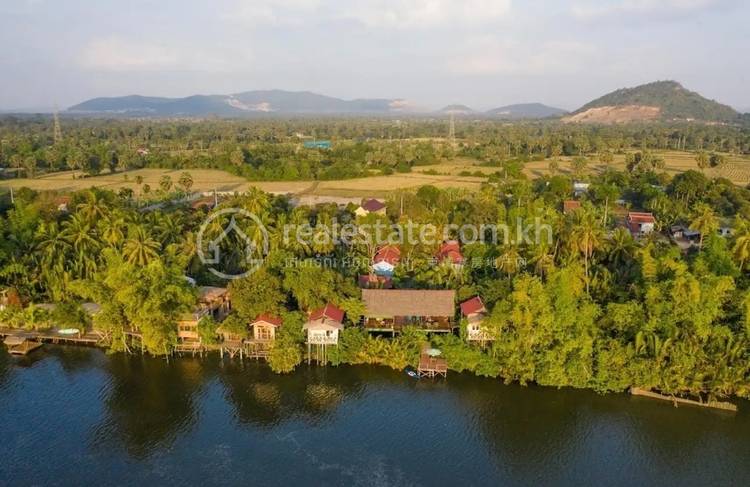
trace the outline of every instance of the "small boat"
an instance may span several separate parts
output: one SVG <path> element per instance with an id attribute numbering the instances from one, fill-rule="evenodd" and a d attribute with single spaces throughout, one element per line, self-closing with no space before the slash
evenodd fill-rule
<path id="1" fill-rule="evenodd" d="M 63 335 L 69 336 L 72 335 L 78 335 L 80 334 L 80 330 L 76 328 L 68 328 L 66 329 L 61 329 L 57 331 L 58 334 Z"/>
<path id="2" fill-rule="evenodd" d="M 413 378 L 419 379 L 420 378 L 418 373 L 415 371 L 410 369 L 406 369 L 405 371 L 407 375 L 408 375 Z"/>

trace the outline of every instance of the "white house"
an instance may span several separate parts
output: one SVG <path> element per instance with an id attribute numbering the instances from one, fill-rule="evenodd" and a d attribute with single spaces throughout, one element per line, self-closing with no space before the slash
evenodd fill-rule
<path id="1" fill-rule="evenodd" d="M 339 333 L 344 327 L 343 323 L 344 311 L 329 303 L 323 308 L 317 309 L 310 313 L 308 320 L 302 327 L 306 332 L 308 344 L 325 345 L 334 345 L 338 344 Z"/>

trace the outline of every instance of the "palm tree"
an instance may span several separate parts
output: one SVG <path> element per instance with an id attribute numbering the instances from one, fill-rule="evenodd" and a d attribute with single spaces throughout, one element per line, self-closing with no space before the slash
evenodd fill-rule
<path id="1" fill-rule="evenodd" d="M 739 264 L 739 270 L 742 271 L 746 262 L 750 259 L 750 227 L 745 220 L 738 221 L 738 223 L 733 246 L 732 248 L 732 252 L 735 259 Z"/>
<path id="2" fill-rule="evenodd" d="M 85 217 L 87 221 L 93 223 L 107 214 L 108 208 L 105 201 L 101 198 L 99 193 L 94 190 L 90 190 L 86 196 L 86 201 L 78 205 L 77 210 Z"/>
<path id="3" fill-rule="evenodd" d="M 623 266 L 632 260 L 635 254 L 636 248 L 635 242 L 631 234 L 626 228 L 618 227 L 613 232 L 608 242 L 607 249 L 609 262 L 616 267 Z"/>
<path id="4" fill-rule="evenodd" d="M 158 251 L 161 249 L 159 243 L 150 236 L 145 227 L 138 225 L 133 225 L 128 230 L 128 238 L 125 242 L 123 248 L 123 256 L 128 263 L 141 266 L 147 265 L 158 257 Z"/>
<path id="5" fill-rule="evenodd" d="M 693 217 L 690 226 L 693 229 L 700 232 L 699 250 L 703 248 L 702 247 L 705 235 L 716 232 L 719 227 L 719 222 L 717 216 L 711 207 L 704 203 L 697 203 L 693 209 Z"/>
<path id="6" fill-rule="evenodd" d="M 87 220 L 82 213 L 77 213 L 72 216 L 70 220 L 64 222 L 62 234 L 66 240 L 72 247 L 74 253 L 73 268 L 78 274 L 84 277 L 89 277 L 97 270 L 97 260 L 99 256 L 100 244 L 96 234 L 95 228 Z"/>
<path id="7" fill-rule="evenodd" d="M 124 231 L 126 224 L 124 217 L 119 214 L 110 214 L 103 218 L 98 224 L 101 239 L 111 247 L 116 248 L 120 248 L 125 236 Z"/>
<path id="8" fill-rule="evenodd" d="M 574 252 L 579 253 L 583 256 L 584 261 L 587 294 L 589 291 L 589 262 L 596 250 L 601 247 L 603 240 L 603 232 L 596 217 L 592 211 L 588 210 L 584 210 L 575 212 L 575 220 L 569 236 L 569 245 Z"/>

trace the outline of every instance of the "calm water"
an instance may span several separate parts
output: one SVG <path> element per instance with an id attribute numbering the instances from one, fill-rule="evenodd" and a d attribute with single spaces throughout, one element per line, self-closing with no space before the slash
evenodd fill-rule
<path id="1" fill-rule="evenodd" d="M 600 396 L 589 392 L 503 385 L 497 381 L 452 373 L 447 382 L 418 381 L 388 369 L 371 367 L 304 367 L 288 377 L 273 375 L 263 364 L 221 362 L 217 356 L 166 361 L 139 356 L 107 355 L 97 350 L 45 346 L 41 353 L 19 360 L 0 351 L 0 485 L 156 485 L 274 485 L 304 482 L 309 485 L 627 485 L 747 485 L 750 480 L 750 416 L 746 402 L 738 415 L 685 407 L 677 409 L 668 404 L 622 395 Z"/>

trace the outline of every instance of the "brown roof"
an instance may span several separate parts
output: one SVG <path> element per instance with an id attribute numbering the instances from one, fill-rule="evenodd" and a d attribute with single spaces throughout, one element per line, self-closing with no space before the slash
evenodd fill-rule
<path id="1" fill-rule="evenodd" d="M 366 309 L 366 316 L 371 317 L 420 316 L 453 317 L 455 312 L 455 290 L 431 290 L 379 289 L 362 289 L 362 296 Z"/>
<path id="2" fill-rule="evenodd" d="M 563 212 L 566 214 L 571 212 L 581 207 L 581 202 L 576 200 L 567 200 L 563 202 Z"/>
<path id="3" fill-rule="evenodd" d="M 192 201 L 190 205 L 192 209 L 198 209 L 202 207 L 206 207 L 210 209 L 215 208 L 216 199 L 212 196 L 206 196 Z"/>
<path id="4" fill-rule="evenodd" d="M 200 302 L 208 303 L 224 297 L 228 292 L 227 288 L 206 286 L 202 286 L 198 288 Z"/>
<path id="5" fill-rule="evenodd" d="M 381 288 L 388 289 L 393 287 L 392 278 L 385 276 L 381 276 L 370 274 L 366 274 L 358 276 L 358 283 L 360 288 Z"/>
<path id="6" fill-rule="evenodd" d="M 266 323 L 272 325 L 276 327 L 281 326 L 282 322 L 282 319 L 278 317 L 266 314 L 263 314 L 258 316 L 255 320 L 250 323 L 250 326 L 260 323 Z"/>
<path id="7" fill-rule="evenodd" d="M 486 311 L 483 303 L 480 297 L 477 296 L 461 303 L 460 306 L 462 314 L 466 316 L 480 312 Z"/>
<path id="8" fill-rule="evenodd" d="M 652 213 L 642 212 L 628 212 L 628 221 L 635 223 L 654 223 L 655 219 Z"/>
<path id="9" fill-rule="evenodd" d="M 369 199 L 360 206 L 365 210 L 369 212 L 375 212 L 383 209 L 387 206 L 382 202 L 375 199 Z"/>

